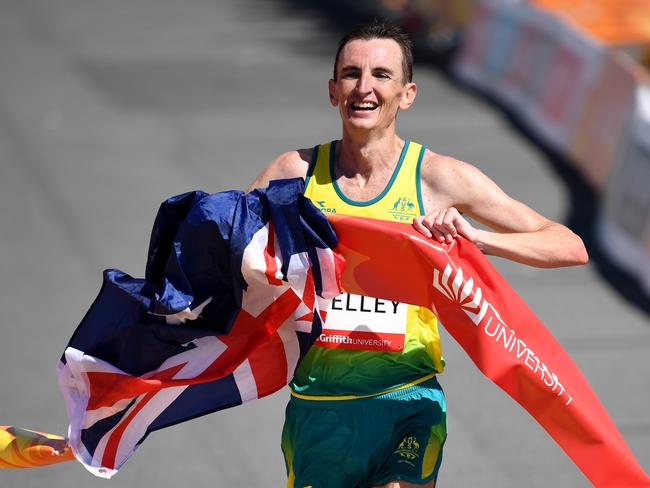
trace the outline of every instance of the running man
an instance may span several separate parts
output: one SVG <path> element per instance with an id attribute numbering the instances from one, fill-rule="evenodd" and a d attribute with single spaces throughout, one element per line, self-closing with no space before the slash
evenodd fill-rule
<path id="1" fill-rule="evenodd" d="M 267 167 L 252 184 L 250 189 L 268 186 L 269 180 L 302 176 L 306 181 L 305 193 L 325 211 L 395 221 L 412 222 L 417 230 L 434 240 L 451 242 L 458 234 L 473 242 L 486 254 L 499 256 L 531 266 L 555 267 L 585 264 L 588 258 L 581 239 L 564 226 L 551 221 L 506 194 L 474 166 L 434 152 L 413 141 L 403 139 L 395 133 L 397 112 L 408 109 L 415 102 L 417 87 L 412 81 L 412 57 L 410 41 L 400 29 L 375 23 L 354 30 L 341 40 L 329 86 L 330 103 L 338 108 L 343 127 L 340 140 L 282 154 Z M 436 318 L 428 309 L 373 298 L 344 294 L 333 301 L 321 336 L 298 367 L 292 382 L 282 441 L 288 475 L 288 487 L 339 488 L 372 487 L 402 488 L 435 485 L 446 435 L 446 410 L 444 396 L 436 378 L 444 369 Z M 477 229 L 464 216 L 486 225 L 490 230 Z"/>

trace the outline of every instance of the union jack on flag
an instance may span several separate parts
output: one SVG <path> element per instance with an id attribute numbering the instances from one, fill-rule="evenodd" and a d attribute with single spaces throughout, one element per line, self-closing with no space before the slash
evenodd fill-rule
<path id="1" fill-rule="evenodd" d="M 69 442 L 77 459 L 94 475 L 111 478 L 150 432 L 273 393 L 288 383 L 297 364 L 320 332 L 327 301 L 340 293 L 341 258 L 333 251 L 337 238 L 323 214 L 302 195 L 302 179 L 273 182 L 268 189 L 249 192 L 231 191 L 210 195 L 197 191 L 173 197 L 162 204 L 153 227 L 144 279 L 136 279 L 118 270 L 105 270 L 102 289 L 64 351 L 58 369 L 59 384 L 65 398 L 70 421 Z"/>

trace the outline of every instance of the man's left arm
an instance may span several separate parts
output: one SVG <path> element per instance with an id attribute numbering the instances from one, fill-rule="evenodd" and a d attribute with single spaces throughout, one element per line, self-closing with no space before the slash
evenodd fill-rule
<path id="1" fill-rule="evenodd" d="M 423 165 L 422 180 L 423 194 L 427 215 L 414 219 L 414 227 L 427 236 L 442 241 L 450 241 L 457 235 L 461 235 L 474 243 L 486 254 L 498 256 L 535 267 L 549 268 L 585 264 L 589 259 L 581 238 L 563 225 L 549 220 L 521 202 L 510 197 L 490 179 L 472 165 L 432 154 L 428 164 Z M 487 226 L 490 230 L 477 229 L 462 215 L 464 214 Z"/>

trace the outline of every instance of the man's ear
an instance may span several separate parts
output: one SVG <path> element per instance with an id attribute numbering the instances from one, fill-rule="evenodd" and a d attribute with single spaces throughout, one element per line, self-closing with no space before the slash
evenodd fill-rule
<path id="1" fill-rule="evenodd" d="M 328 86 L 329 98 L 330 102 L 334 108 L 335 107 L 338 106 L 338 100 L 336 94 L 336 82 L 333 78 L 328 81 Z"/>
<path id="2" fill-rule="evenodd" d="M 400 103 L 400 109 L 403 110 L 410 108 L 416 98 L 417 88 L 416 83 L 410 82 L 405 85 L 405 89 L 404 94 Z"/>

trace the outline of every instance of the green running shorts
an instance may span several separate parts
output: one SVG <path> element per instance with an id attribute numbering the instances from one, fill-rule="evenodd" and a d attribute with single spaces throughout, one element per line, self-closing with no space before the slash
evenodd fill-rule
<path id="1" fill-rule="evenodd" d="M 364 488 L 386 484 L 390 481 L 403 480 L 417 484 L 424 484 L 436 479 L 442 458 L 442 451 L 446 436 L 446 407 L 444 394 L 435 377 L 418 384 L 409 386 L 376 396 L 349 400 L 313 400 L 292 396 L 286 408 L 286 417 L 282 435 L 282 446 L 288 473 L 287 488 Z"/>

